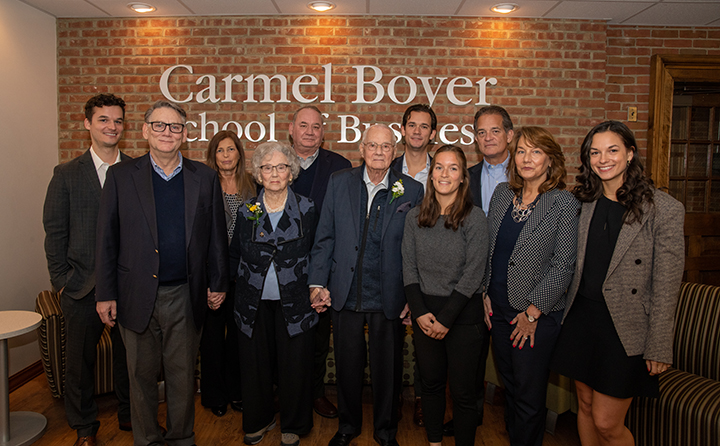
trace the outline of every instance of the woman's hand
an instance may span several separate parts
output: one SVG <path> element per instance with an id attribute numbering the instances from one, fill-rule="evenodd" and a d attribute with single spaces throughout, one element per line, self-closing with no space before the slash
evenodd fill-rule
<path id="1" fill-rule="evenodd" d="M 646 364 L 648 372 L 652 376 L 661 374 L 669 368 L 671 364 L 668 364 L 651 360 L 646 360 Z"/>
<path id="2" fill-rule="evenodd" d="M 526 312 L 519 312 L 516 316 L 510 323 L 516 325 L 515 328 L 511 334 L 510 339 L 513 340 L 513 347 L 518 347 L 521 351 L 526 341 L 530 340 L 530 348 L 534 347 L 534 337 L 538 322 L 536 317 L 535 322 L 530 323 L 525 313 Z M 525 311 L 529 314 L 541 313 L 532 303 L 529 308 Z"/>
<path id="3" fill-rule="evenodd" d="M 207 292 L 208 294 L 208 305 L 211 310 L 216 310 L 220 308 L 225 299 L 225 292 L 213 292 L 208 288 Z"/>
<path id="4" fill-rule="evenodd" d="M 317 313 L 321 313 L 327 310 L 327 309 L 331 304 L 331 300 L 329 290 L 326 288 L 314 287 L 310 287 L 310 294 L 311 306 Z"/>
<path id="5" fill-rule="evenodd" d="M 487 326 L 490 331 L 492 327 L 492 324 L 490 318 L 493 315 L 491 301 L 488 295 L 487 294 L 483 294 L 483 298 L 484 312 L 484 319 Z"/>
<path id="6" fill-rule="evenodd" d="M 438 340 L 442 340 L 448 332 L 448 328 L 447 328 L 438 321 L 432 313 L 427 313 L 415 319 L 422 332 L 429 337 Z"/>

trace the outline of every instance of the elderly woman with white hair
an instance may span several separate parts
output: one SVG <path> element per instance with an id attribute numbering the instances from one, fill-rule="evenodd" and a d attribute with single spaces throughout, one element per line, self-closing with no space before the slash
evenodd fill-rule
<path id="1" fill-rule="evenodd" d="M 311 306 L 307 278 L 309 258 L 314 239 L 318 216 L 312 201 L 291 191 L 287 185 L 299 174 L 299 161 L 289 146 L 274 141 L 258 145 L 252 159 L 252 173 L 257 183 L 263 187 L 257 198 L 250 200 L 238 210 L 234 235 L 230 247 L 231 271 L 237 274 L 235 305 L 235 318 L 239 328 L 239 349 L 242 362 L 241 382 L 244 403 L 243 426 L 245 444 L 255 444 L 261 441 L 265 433 L 276 426 L 272 371 L 277 370 L 282 438 L 281 445 L 298 445 L 300 436 L 307 434 L 313 426 L 312 407 L 312 375 L 315 327 L 318 321 L 318 314 Z"/>

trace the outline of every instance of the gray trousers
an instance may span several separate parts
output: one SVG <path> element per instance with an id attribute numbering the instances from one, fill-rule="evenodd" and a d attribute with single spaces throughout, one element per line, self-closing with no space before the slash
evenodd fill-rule
<path id="1" fill-rule="evenodd" d="M 194 444 L 194 372 L 201 332 L 195 329 L 190 300 L 189 288 L 187 284 L 173 287 L 159 287 L 153 313 L 148 327 L 140 334 L 121 326 L 121 332 L 126 345 L 130 387 L 134 444 L 138 446 L 168 444 L 172 446 L 189 446 Z M 163 439 L 158 422 L 158 379 L 162 367 L 164 373 L 167 408 L 166 434 Z"/>

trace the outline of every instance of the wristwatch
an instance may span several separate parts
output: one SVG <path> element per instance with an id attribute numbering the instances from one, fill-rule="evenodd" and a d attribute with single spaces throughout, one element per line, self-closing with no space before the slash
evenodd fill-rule
<path id="1" fill-rule="evenodd" d="M 526 311 L 524 312 L 528 320 L 528 322 L 533 323 L 537 321 L 537 319 L 531 315 L 526 312 L 528 311 Z"/>

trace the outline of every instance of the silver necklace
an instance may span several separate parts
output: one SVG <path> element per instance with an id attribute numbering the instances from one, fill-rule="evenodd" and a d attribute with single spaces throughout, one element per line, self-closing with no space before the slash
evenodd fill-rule
<path id="1" fill-rule="evenodd" d="M 540 194 L 538 194 L 534 201 L 528 205 L 523 209 L 522 207 L 523 203 L 522 199 L 522 195 L 516 197 L 516 200 L 513 201 L 513 208 L 511 212 L 511 215 L 514 221 L 517 223 L 523 222 L 527 220 L 536 206 L 537 203 L 540 196 Z"/>

